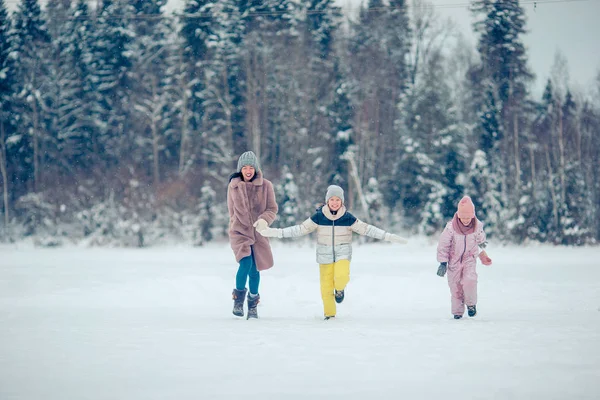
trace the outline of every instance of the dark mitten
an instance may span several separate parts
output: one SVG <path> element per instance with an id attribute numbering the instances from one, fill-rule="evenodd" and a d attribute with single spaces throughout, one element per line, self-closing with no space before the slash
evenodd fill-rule
<path id="1" fill-rule="evenodd" d="M 446 274 L 447 266 L 447 262 L 441 262 L 439 266 L 437 271 L 437 275 L 441 277 L 442 277 Z"/>

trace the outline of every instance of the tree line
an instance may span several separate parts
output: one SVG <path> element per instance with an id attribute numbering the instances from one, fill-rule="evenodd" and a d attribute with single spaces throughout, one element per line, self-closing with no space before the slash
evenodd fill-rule
<path id="1" fill-rule="evenodd" d="M 333 0 L 186 0 L 182 11 L 165 13 L 165 0 L 48 1 L 43 8 L 37 0 L 21 0 L 13 12 L 0 0 L 0 179 L 2 186 L 0 237 L 3 241 L 32 237 L 45 246 L 71 241 L 143 246 L 174 238 L 200 244 L 226 235 L 228 217 L 225 202 L 227 180 L 242 152 L 253 149 L 261 161 L 263 173 L 276 184 L 282 226 L 309 216 L 331 182 L 346 188 L 348 206 L 364 219 L 386 226 L 429 235 L 438 233 L 452 216 L 461 195 L 471 195 L 491 237 L 520 243 L 532 241 L 571 245 L 595 243 L 600 236 L 600 73 L 588 93 L 575 92 L 569 87 L 567 62 L 559 52 L 541 99 L 531 94 L 534 79 L 522 40 L 527 28 L 524 13 L 518 1 L 483 0 L 472 3 L 476 49 L 436 15 L 435 8 L 421 0 L 368 0 L 354 16 L 346 16 Z"/>

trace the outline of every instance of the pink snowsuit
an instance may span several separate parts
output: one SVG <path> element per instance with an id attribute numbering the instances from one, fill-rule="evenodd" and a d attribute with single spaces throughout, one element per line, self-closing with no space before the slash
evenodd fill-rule
<path id="1" fill-rule="evenodd" d="M 475 231 L 470 234 L 464 235 L 455 229 L 452 221 L 448 222 L 440 237 L 437 248 L 437 262 L 447 262 L 447 272 L 448 282 L 451 293 L 451 311 L 453 315 L 463 315 L 465 305 L 476 305 L 477 301 L 477 277 L 476 268 L 477 258 L 479 254 L 479 245 L 486 242 L 486 237 L 483 227 L 483 223 L 476 219 Z M 453 220 L 460 224 L 456 214 Z"/>

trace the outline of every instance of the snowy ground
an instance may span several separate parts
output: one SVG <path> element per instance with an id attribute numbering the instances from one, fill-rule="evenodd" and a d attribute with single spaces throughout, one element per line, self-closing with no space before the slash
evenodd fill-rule
<path id="1" fill-rule="evenodd" d="M 351 280 L 336 320 L 323 322 L 314 249 L 311 244 L 275 243 L 276 268 L 262 274 L 260 320 L 238 319 L 232 315 L 230 295 L 236 270 L 227 242 L 203 248 L 172 247 L 148 249 L 37 249 L 21 245 L 0 247 L 0 400 L 207 399 L 440 399 L 600 399 L 600 248 L 490 247 L 493 267 L 479 266 L 479 316 L 455 322 L 449 313 L 449 291 L 445 280 L 436 276 L 435 245 L 418 238 L 406 246 L 383 244 L 356 245 Z"/>

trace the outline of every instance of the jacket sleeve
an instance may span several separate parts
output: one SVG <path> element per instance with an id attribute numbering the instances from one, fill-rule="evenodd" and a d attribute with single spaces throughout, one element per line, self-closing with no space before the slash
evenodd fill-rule
<path id="1" fill-rule="evenodd" d="M 231 193 L 231 187 L 229 184 L 227 191 L 227 203 L 230 220 L 234 215 L 234 208 L 233 201 Z"/>
<path id="2" fill-rule="evenodd" d="M 385 236 L 385 231 L 372 225 L 366 223 L 358 219 L 351 225 L 352 231 L 358 234 L 363 235 L 377 239 L 383 240 Z"/>
<path id="3" fill-rule="evenodd" d="M 441 263 L 442 262 L 449 262 L 450 251 L 452 244 L 452 240 L 453 232 L 451 228 L 450 229 L 450 224 L 447 224 L 439 239 L 437 249 L 437 261 Z"/>
<path id="4" fill-rule="evenodd" d="M 262 218 L 270 225 L 275 221 L 277 214 L 278 210 L 278 206 L 276 202 L 275 197 L 274 190 L 270 181 L 266 181 L 266 206 L 265 210 L 258 218 Z"/>
<path id="5" fill-rule="evenodd" d="M 318 226 L 310 217 L 300 224 L 282 229 L 283 238 L 291 238 L 303 236 L 308 234 L 316 230 Z"/>
<path id="6" fill-rule="evenodd" d="M 478 221 L 477 228 L 475 235 L 476 240 L 477 244 L 481 249 L 485 249 L 487 245 L 486 235 L 484 230 L 483 227 L 484 224 L 482 222 Z"/>

